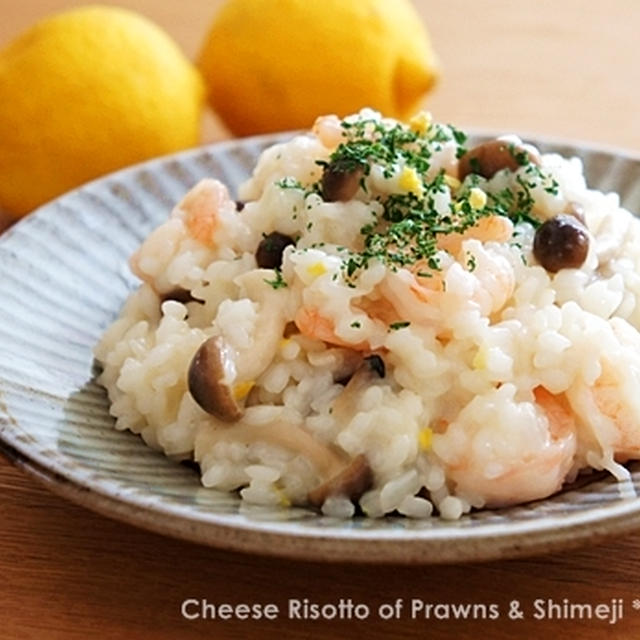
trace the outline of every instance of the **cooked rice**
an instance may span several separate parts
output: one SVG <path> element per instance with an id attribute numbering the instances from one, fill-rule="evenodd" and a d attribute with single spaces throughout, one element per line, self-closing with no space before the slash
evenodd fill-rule
<path id="1" fill-rule="evenodd" d="M 590 249 L 582 266 L 548 273 L 533 256 L 534 226 L 527 220 L 516 222 L 507 240 L 466 236 L 452 252 L 441 250 L 430 278 L 417 278 L 410 266 L 394 268 L 380 259 L 347 275 L 345 250 L 362 251 L 364 228 L 383 217 L 385 197 L 417 189 L 414 175 L 399 161 L 388 176 L 376 163 L 353 199 L 329 203 L 313 188 L 335 149 L 336 120 L 320 119 L 312 132 L 266 150 L 238 196 L 247 203 L 240 212 L 219 183 L 208 179 L 193 188 L 166 222 L 150 235 L 131 262 L 142 281 L 96 349 L 117 429 L 130 430 L 175 460 L 192 458 L 200 464 L 203 486 L 239 492 L 244 501 L 266 505 L 306 505 L 309 492 L 329 479 L 320 459 L 327 454 L 349 462 L 362 454 L 373 476 L 360 498 L 333 492 L 322 504 L 323 514 L 349 519 L 359 509 L 371 518 L 394 512 L 408 517 L 457 519 L 474 507 L 509 505 L 550 495 L 585 468 L 606 469 L 622 480 L 628 475 L 620 463 L 640 456 L 640 222 L 620 206 L 618 196 L 587 189 L 580 160 L 546 153 L 530 189 L 535 217 L 546 221 L 576 202 L 584 209 Z M 187 371 L 201 343 L 219 335 L 232 355 L 226 375 L 244 414 L 232 425 L 202 410 L 188 390 Z M 431 161 L 421 180 L 433 180 L 441 170 L 454 177 L 458 143 L 449 128 L 434 124 L 422 135 L 433 136 Z M 281 277 L 274 270 L 257 268 L 255 252 L 264 235 L 276 231 L 298 240 L 284 250 Z M 474 179 L 472 199 L 481 209 L 484 196 L 515 188 L 526 167 Z M 372 352 L 384 359 L 385 376 L 369 374 L 365 384 L 346 384 Z M 459 188 L 451 177 L 452 188 L 438 193 L 431 205 L 444 216 L 450 211 L 455 190 L 470 187 L 468 177 Z M 390 128 L 397 124 L 365 110 L 345 122 L 371 121 Z"/>

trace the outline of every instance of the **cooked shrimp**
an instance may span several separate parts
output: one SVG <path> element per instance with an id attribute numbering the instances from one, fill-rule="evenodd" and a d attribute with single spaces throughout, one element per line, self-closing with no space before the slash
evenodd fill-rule
<path id="1" fill-rule="evenodd" d="M 616 461 L 621 462 L 640 457 L 640 396 L 637 391 L 640 381 L 640 363 L 636 355 L 640 348 L 640 338 L 637 331 L 631 325 L 621 318 L 613 318 L 608 322 L 614 334 L 609 336 L 617 340 L 620 352 L 615 353 L 616 345 L 607 341 L 603 350 L 605 354 L 600 360 L 601 372 L 594 384 L 590 386 L 580 379 L 566 393 L 575 414 L 579 417 L 579 432 L 587 447 L 600 449 L 604 459 L 613 457 Z M 603 340 L 607 340 L 607 335 L 603 333 Z"/>
<path id="2" fill-rule="evenodd" d="M 614 458 L 621 462 L 640 457 L 640 414 L 638 404 L 636 399 L 637 389 L 631 398 L 624 392 L 624 382 L 610 366 L 603 368 L 603 373 L 597 381 L 594 390 L 594 397 L 597 407 L 601 414 L 611 419 L 616 427 L 615 438 L 611 444 L 614 450 Z"/>
<path id="3" fill-rule="evenodd" d="M 223 205 L 230 201 L 229 191 L 220 181 L 212 179 L 205 179 L 198 183 L 183 199 L 177 206 L 173 215 L 184 216 L 184 220 L 188 233 L 199 242 L 210 247 L 214 246 L 215 232 L 219 225 L 219 212 Z"/>
<path id="4" fill-rule="evenodd" d="M 299 308 L 295 316 L 294 321 L 299 330 L 303 335 L 313 339 L 320 340 L 331 344 L 348 348 L 360 351 L 365 351 L 369 349 L 369 343 L 365 341 L 357 343 L 348 342 L 342 339 L 335 334 L 335 325 L 332 319 L 322 315 L 318 309 L 314 307 L 303 307 Z"/>
<path id="5" fill-rule="evenodd" d="M 553 394 L 541 385 L 532 390 L 537 404 L 543 408 L 549 421 L 552 435 L 560 436 L 564 434 L 568 434 L 575 430 L 575 420 L 570 406 L 564 394 Z"/>
<path id="6" fill-rule="evenodd" d="M 442 276 L 442 271 L 431 268 L 426 260 L 419 260 L 409 268 L 410 272 L 415 276 L 415 284 L 410 285 L 417 288 L 414 292 L 420 297 L 425 299 L 425 301 L 433 299 L 429 292 L 441 292 L 445 290 L 445 287 Z"/>
<path id="7" fill-rule="evenodd" d="M 427 323 L 434 320 L 438 314 L 438 302 L 442 294 L 442 275 L 435 272 L 432 278 L 418 277 L 406 269 L 399 269 L 397 272 L 390 271 L 377 288 L 383 297 L 395 310 L 400 320 L 418 323 Z"/>
<path id="8" fill-rule="evenodd" d="M 513 397 L 516 388 L 506 383 L 499 389 L 474 399 L 447 428 L 443 434 L 433 434 L 433 452 L 444 464 L 458 494 L 465 496 L 474 504 L 496 507 L 520 503 L 549 496 L 560 488 L 573 464 L 576 448 L 576 426 L 570 406 L 564 396 L 551 394 L 541 386 L 533 390 L 534 402 L 517 402 Z M 505 411 L 504 399 L 510 401 Z"/>
<path id="9" fill-rule="evenodd" d="M 391 306 L 397 315 L 397 319 L 419 324 L 430 324 L 441 320 L 446 300 L 458 300 L 464 304 L 471 303 L 478 306 L 484 315 L 488 315 L 503 308 L 513 294 L 515 287 L 515 275 L 509 261 L 503 256 L 486 251 L 479 240 L 466 240 L 465 245 L 468 255 L 473 257 L 474 268 L 472 272 L 460 263 L 454 261 L 441 271 L 426 268 L 419 264 L 413 266 L 410 271 L 404 268 L 389 272 L 378 286 L 377 290 L 387 306 Z M 392 316 L 386 312 L 381 318 Z"/>
<path id="10" fill-rule="evenodd" d="M 513 224 L 509 219 L 503 216 L 495 215 L 490 215 L 479 219 L 476 224 L 462 233 L 439 234 L 437 238 L 437 245 L 438 249 L 445 250 L 455 256 L 459 254 L 464 240 L 472 238 L 485 242 L 491 241 L 500 242 L 506 242 L 512 237 L 513 231 Z"/>
<path id="11" fill-rule="evenodd" d="M 395 322 L 401 321 L 400 317 L 390 301 L 382 297 L 375 299 L 367 296 L 353 303 L 353 307 L 362 311 L 369 317 L 376 320 L 379 320 L 387 326 Z"/>
<path id="12" fill-rule="evenodd" d="M 473 257 L 474 266 L 472 275 L 476 280 L 471 299 L 479 305 L 483 314 L 490 314 L 503 308 L 514 292 L 516 283 L 516 277 L 513 269 L 506 257 L 487 251 L 478 239 L 471 239 L 465 241 L 464 247 L 469 256 Z"/>
<path id="13" fill-rule="evenodd" d="M 595 444 L 606 458 L 610 454 L 616 461 L 621 462 L 640 457 L 640 409 L 638 405 L 637 388 L 633 385 L 629 388 L 628 380 L 622 379 L 610 365 L 604 365 L 602 373 L 592 388 L 582 383 L 573 386 L 567 393 L 573 408 L 580 419 L 582 430 L 582 435 L 587 443 Z"/>
<path id="14" fill-rule="evenodd" d="M 232 201 L 226 188 L 219 180 L 205 179 L 194 186 L 174 209 L 169 219 L 152 232 L 130 259 L 131 270 L 142 280 L 148 283 L 159 293 L 165 293 L 176 287 L 174 283 L 167 282 L 166 274 L 168 265 L 174 257 L 181 254 L 183 241 L 196 241 L 202 245 L 205 250 L 213 248 L 215 235 L 220 225 L 219 214 L 223 206 Z M 206 261 L 203 256 L 203 263 L 210 261 L 210 257 Z"/>
<path id="15" fill-rule="evenodd" d="M 328 149 L 333 149 L 345 140 L 344 133 L 344 129 L 342 128 L 340 119 L 335 115 L 328 115 L 317 118 L 313 126 L 312 131 L 318 138 L 323 145 Z"/>
<path id="16" fill-rule="evenodd" d="M 171 285 L 159 286 L 157 281 L 163 277 L 163 272 L 166 264 L 179 250 L 179 245 L 184 233 L 183 223 L 179 220 L 170 218 L 151 233 L 144 242 L 130 257 L 129 264 L 132 272 L 144 282 L 148 283 L 158 293 L 170 290 Z"/>

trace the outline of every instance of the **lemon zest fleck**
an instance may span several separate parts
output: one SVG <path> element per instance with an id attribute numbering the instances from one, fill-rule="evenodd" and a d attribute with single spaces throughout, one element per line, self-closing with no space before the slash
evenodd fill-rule
<path id="1" fill-rule="evenodd" d="M 233 388 L 233 395 L 236 400 L 240 400 L 244 399 L 255 385 L 255 381 L 247 381 L 236 384 Z"/>
<path id="2" fill-rule="evenodd" d="M 426 451 L 430 450 L 432 446 L 433 432 L 431 428 L 425 427 L 419 431 L 418 438 L 419 445 L 421 450 Z"/>
<path id="3" fill-rule="evenodd" d="M 325 274 L 327 271 L 327 269 L 323 262 L 319 261 L 307 267 L 307 271 L 311 276 L 318 277 Z"/>
<path id="4" fill-rule="evenodd" d="M 430 128 L 432 123 L 432 116 L 430 112 L 422 110 L 412 117 L 409 121 L 409 125 L 411 130 L 421 135 L 425 134 Z"/>
<path id="5" fill-rule="evenodd" d="M 283 507 L 287 508 L 291 506 L 291 501 L 282 489 L 278 486 L 274 486 L 275 493 L 276 493 L 279 499 L 279 504 Z"/>
<path id="6" fill-rule="evenodd" d="M 472 208 L 476 210 L 481 210 L 486 206 L 487 200 L 487 195 L 482 189 L 475 187 L 470 189 L 468 201 Z"/>
<path id="7" fill-rule="evenodd" d="M 488 355 L 486 347 L 480 346 L 473 359 L 472 363 L 472 367 L 477 370 L 481 370 L 486 369 L 487 365 L 487 359 Z"/>
<path id="8" fill-rule="evenodd" d="M 399 178 L 399 187 L 404 191 L 412 193 L 418 196 L 421 196 L 424 190 L 424 186 L 419 176 L 414 168 L 405 166 L 402 171 Z"/>
<path id="9" fill-rule="evenodd" d="M 461 185 L 461 181 L 455 177 L 447 174 L 445 174 L 443 178 L 445 183 L 448 186 L 452 189 L 455 190 L 459 189 Z"/>

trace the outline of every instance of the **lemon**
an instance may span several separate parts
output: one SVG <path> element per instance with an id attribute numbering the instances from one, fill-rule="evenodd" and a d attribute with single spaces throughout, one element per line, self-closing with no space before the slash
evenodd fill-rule
<path id="1" fill-rule="evenodd" d="M 90 179 L 120 167 L 157 155 L 192 146 L 198 142 L 204 90 L 199 72 L 162 30 L 142 16 L 114 7 L 91 6 L 65 12 L 45 19 L 32 27 L 0 52 L 0 207 L 16 217 L 25 214 L 40 204 Z"/>
<path id="2" fill-rule="evenodd" d="M 240 135 L 308 127 L 320 113 L 334 113 L 343 116 L 367 106 L 402 120 L 413 113 L 437 77 L 437 63 L 426 30 L 410 2 L 404 0 L 228 0 L 216 16 L 199 57 L 199 64 L 207 85 L 210 104 L 234 134 Z"/>

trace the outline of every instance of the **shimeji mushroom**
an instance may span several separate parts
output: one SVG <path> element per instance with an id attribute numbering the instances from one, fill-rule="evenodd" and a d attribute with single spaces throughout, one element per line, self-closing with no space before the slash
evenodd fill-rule
<path id="1" fill-rule="evenodd" d="M 281 292 L 273 289 L 264 281 L 274 272 L 264 269 L 257 269 L 236 279 L 236 283 L 243 288 L 247 297 L 258 305 L 255 322 L 255 327 L 248 344 L 242 348 L 238 348 L 228 342 L 221 336 L 214 336 L 206 340 L 196 352 L 191 362 L 188 373 L 188 388 L 197 404 L 206 412 L 226 422 L 238 421 L 242 415 L 242 410 L 237 401 L 235 392 L 239 383 L 250 386 L 273 360 L 286 324 Z"/>
<path id="2" fill-rule="evenodd" d="M 360 187 L 360 183 L 364 175 L 364 166 L 343 161 L 333 161 L 325 166 L 321 182 L 323 199 L 329 202 L 343 201 L 344 202 L 351 200 L 355 195 Z"/>
<path id="3" fill-rule="evenodd" d="M 242 411 L 237 402 L 232 389 L 228 381 L 233 372 L 232 363 L 232 356 L 229 348 L 221 337 L 217 336 L 208 339 L 199 347 L 191 362 L 188 372 L 188 388 L 194 400 L 206 412 L 226 422 L 233 422 L 239 420 L 242 415 Z"/>
<path id="4" fill-rule="evenodd" d="M 560 214 L 548 220 L 537 229 L 534 237 L 533 254 L 543 268 L 552 273 L 568 268 L 580 268 L 585 261 L 588 254 L 589 244 L 589 235 L 585 228 L 574 215 Z"/>
<path id="5" fill-rule="evenodd" d="M 540 158 L 538 153 L 524 145 L 515 144 L 506 139 L 495 139 L 480 144 L 466 152 L 460 159 L 458 169 L 459 179 L 463 180 L 468 174 L 476 174 L 488 179 L 492 178 L 498 171 L 506 169 L 515 171 L 521 166 L 528 163 L 540 165 Z"/>
<path id="6" fill-rule="evenodd" d="M 366 456 L 360 454 L 351 459 L 347 464 L 343 464 L 341 469 L 335 466 L 327 480 L 308 494 L 309 503 L 320 507 L 328 497 L 338 495 L 346 496 L 352 500 L 356 500 L 373 485 L 373 475 Z M 350 379 L 344 390 L 336 400 L 333 407 L 333 415 L 342 423 L 349 421 L 357 412 L 357 402 L 359 395 L 364 388 L 372 384 L 374 380 L 384 377 L 386 372 L 384 361 L 380 355 L 373 354 L 365 359 L 361 366 Z"/>
<path id="7" fill-rule="evenodd" d="M 327 498 L 331 496 L 344 496 L 352 500 L 358 500 L 371 486 L 373 481 L 373 477 L 371 469 L 365 456 L 361 454 L 351 459 L 347 465 L 326 481 L 319 486 L 308 493 L 308 499 L 311 504 L 318 507 L 322 506 Z"/>
<path id="8" fill-rule="evenodd" d="M 322 480 L 320 484 L 308 493 L 308 500 L 313 506 L 321 507 L 328 497 L 341 495 L 355 501 L 373 484 L 373 475 L 366 457 L 362 454 L 352 457 L 332 445 L 323 443 L 303 427 L 299 417 L 294 418 L 283 408 L 282 416 L 270 423 L 258 426 L 242 422 L 243 414 L 227 381 L 230 353 L 221 337 L 212 337 L 203 343 L 194 357 L 189 373 L 189 388 L 195 400 L 204 410 L 223 421 L 234 422 L 233 429 L 214 430 L 209 436 L 212 440 L 232 438 L 236 442 L 251 443 L 261 441 L 282 447 L 299 455 L 308 461 Z M 365 360 L 346 386 L 334 405 L 339 419 L 347 419 L 357 411 L 356 402 L 358 392 L 365 386 L 384 375 L 384 364 L 380 356 L 374 354 Z"/>

